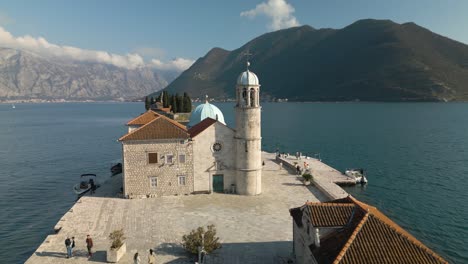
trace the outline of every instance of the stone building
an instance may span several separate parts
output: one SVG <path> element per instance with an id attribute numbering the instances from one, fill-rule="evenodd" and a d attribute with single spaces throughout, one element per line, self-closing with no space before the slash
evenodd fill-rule
<path id="1" fill-rule="evenodd" d="M 400 263 L 448 263 L 406 231 L 391 220 L 376 208 L 361 202 L 349 195 L 345 198 L 323 203 L 307 203 L 302 207 L 291 209 L 290 213 L 293 218 L 293 252 L 296 258 L 296 263 Z"/>
<path id="2" fill-rule="evenodd" d="M 229 127 L 225 124 L 222 112 L 215 106 L 206 101 L 194 110 L 189 122 L 188 128 L 160 113 L 150 110 L 127 123 L 128 133 L 119 139 L 122 144 L 123 166 L 123 183 L 124 195 L 129 198 L 136 198 L 169 195 L 178 195 L 217 192 L 229 192 L 244 195 L 257 195 L 261 193 L 262 162 L 261 157 L 261 108 L 259 98 L 260 86 L 257 76 L 247 68 L 238 78 L 236 88 L 235 129 Z"/>

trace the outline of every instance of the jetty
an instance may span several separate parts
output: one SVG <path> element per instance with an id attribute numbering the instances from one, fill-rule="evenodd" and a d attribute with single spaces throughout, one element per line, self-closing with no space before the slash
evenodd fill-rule
<path id="1" fill-rule="evenodd" d="M 67 211 L 54 228 L 56 233 L 46 237 L 44 241 L 25 263 L 30 264 L 106 262 L 106 252 L 110 245 L 109 233 L 117 229 L 123 228 L 126 238 L 127 252 L 118 263 L 133 263 L 133 255 L 138 251 L 143 263 L 146 262 L 150 247 L 155 251 L 157 263 L 194 263 L 194 257 L 186 253 L 181 244 L 183 235 L 200 226 L 215 225 L 222 247 L 206 257 L 206 263 L 285 263 L 292 258 L 293 245 L 292 222 L 289 209 L 301 206 L 306 202 L 321 202 L 346 197 L 348 194 L 336 184 L 346 182 L 340 172 L 316 159 L 304 159 L 297 161 L 287 158 L 278 159 L 275 153 L 262 152 L 263 161 L 262 194 L 257 196 L 246 196 L 220 193 L 191 195 L 167 196 L 143 199 L 122 199 L 120 192 L 123 177 L 115 176 L 105 183 L 92 195 L 88 194 L 82 197 Z M 292 170 L 295 161 L 302 166 L 303 161 L 308 162 L 314 178 L 313 184 L 307 186 L 302 182 L 303 178 Z M 64 242 L 67 237 L 75 236 L 76 244 L 73 257 L 67 260 Z M 88 259 L 85 241 L 87 233 L 94 239 L 94 255 Z"/>
<path id="2" fill-rule="evenodd" d="M 305 171 L 304 162 L 309 164 L 309 170 L 313 177 L 313 184 L 325 195 L 331 200 L 342 198 L 347 196 L 349 194 L 343 190 L 339 185 L 355 185 L 356 181 L 341 172 L 317 159 L 304 156 L 297 157 L 293 156 L 277 155 L 276 160 L 284 165 L 287 168 L 295 172 L 296 171 L 296 167 L 298 164 L 302 171 Z"/>

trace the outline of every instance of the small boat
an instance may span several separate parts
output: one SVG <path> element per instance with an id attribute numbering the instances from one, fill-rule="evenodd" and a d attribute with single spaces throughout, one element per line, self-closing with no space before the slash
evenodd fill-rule
<path id="1" fill-rule="evenodd" d="M 357 169 L 347 169 L 344 174 L 351 178 L 352 178 L 357 182 L 355 183 L 365 184 L 368 182 L 366 177 L 364 169 L 361 168 Z"/>
<path id="2" fill-rule="evenodd" d="M 112 176 L 122 173 L 122 164 L 120 163 L 116 163 L 118 164 L 113 165 L 110 170 L 111 170 Z"/>
<path id="3" fill-rule="evenodd" d="M 14 104 L 12 104 L 12 109 L 15 109 L 16 108 Z"/>
<path id="4" fill-rule="evenodd" d="M 100 186 L 96 183 L 96 174 L 82 174 L 80 183 L 74 185 L 73 190 L 77 195 L 82 195 L 89 191 L 93 189 L 95 190 L 95 189 Z"/>

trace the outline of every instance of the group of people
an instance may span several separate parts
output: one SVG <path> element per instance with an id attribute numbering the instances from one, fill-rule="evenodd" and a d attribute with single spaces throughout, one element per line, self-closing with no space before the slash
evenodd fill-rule
<path id="1" fill-rule="evenodd" d="M 304 161 L 303 168 L 298 164 L 296 164 L 296 171 L 298 175 L 300 175 L 304 172 L 305 173 L 310 173 L 310 167 L 308 163 Z"/>
<path id="2" fill-rule="evenodd" d="M 73 250 L 75 247 L 75 237 L 73 236 L 72 238 L 68 237 L 65 240 L 65 244 L 67 251 L 67 258 L 71 258 L 73 255 Z M 88 257 L 92 257 L 92 253 L 93 241 L 89 234 L 88 236 L 87 234 L 86 243 L 86 244 L 88 252 Z"/>
<path id="3" fill-rule="evenodd" d="M 148 264 L 155 264 L 156 262 L 156 260 L 154 252 L 151 248 L 149 251 L 148 260 Z M 134 264 L 140 264 L 141 262 L 141 260 L 138 252 L 135 252 L 133 260 L 134 260 Z"/>

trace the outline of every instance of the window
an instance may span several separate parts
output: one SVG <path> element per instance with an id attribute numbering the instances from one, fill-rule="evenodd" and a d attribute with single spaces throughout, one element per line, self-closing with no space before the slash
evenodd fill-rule
<path id="1" fill-rule="evenodd" d="M 221 143 L 217 142 L 213 144 L 212 148 L 214 152 L 219 152 L 222 148 L 222 147 Z"/>
<path id="2" fill-rule="evenodd" d="M 186 159 L 186 155 L 184 154 L 179 154 L 179 163 L 185 163 Z"/>
<path id="3" fill-rule="evenodd" d="M 157 177 L 150 177 L 150 186 L 153 188 L 157 187 L 158 184 Z"/>
<path id="4" fill-rule="evenodd" d="M 166 162 L 170 164 L 174 163 L 173 162 L 173 154 L 167 154 L 166 157 Z"/>
<path id="5" fill-rule="evenodd" d="M 178 176 L 178 182 L 180 186 L 185 186 L 186 184 L 186 176 Z"/>
<path id="6" fill-rule="evenodd" d="M 185 144 L 185 140 L 180 140 L 179 143 L 181 144 Z"/>
<path id="7" fill-rule="evenodd" d="M 158 163 L 158 153 L 148 153 L 148 162 L 149 164 L 153 164 Z"/>

